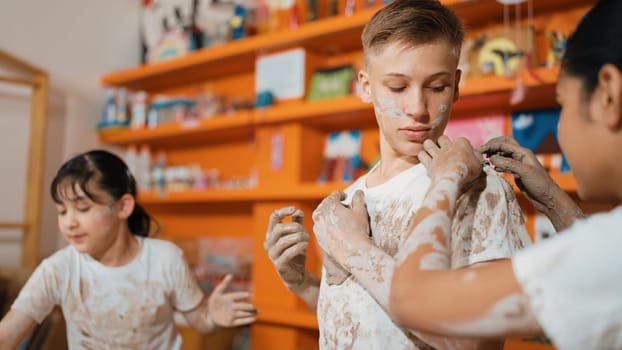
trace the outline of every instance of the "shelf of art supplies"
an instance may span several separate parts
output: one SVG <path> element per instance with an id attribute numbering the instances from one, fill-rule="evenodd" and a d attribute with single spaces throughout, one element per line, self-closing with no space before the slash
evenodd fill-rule
<path id="1" fill-rule="evenodd" d="M 154 191 L 143 191 L 139 193 L 139 199 L 141 203 L 149 205 L 152 204 L 181 204 L 204 203 L 233 203 L 267 201 L 280 201 L 295 200 L 300 201 L 315 200 L 319 201 L 334 191 L 345 189 L 350 183 L 338 182 L 333 182 L 329 183 L 303 183 L 291 188 L 281 187 L 277 188 L 267 187 L 260 187 L 249 189 L 218 189 L 177 191 L 167 192 L 161 194 Z M 559 185 L 561 189 L 567 192 L 575 192 L 577 187 L 576 180 L 572 173 L 567 173 L 551 172 L 550 175 L 555 182 Z M 515 192 L 520 193 L 511 175 L 504 174 L 505 179 L 513 186 Z"/>
<path id="2" fill-rule="evenodd" d="M 196 203 L 251 202 L 260 201 L 315 200 L 319 201 L 334 191 L 338 190 L 342 190 L 347 187 L 349 183 L 339 182 L 324 183 L 304 183 L 294 187 L 289 188 L 285 187 L 260 187 L 248 189 L 225 189 L 191 190 L 185 191 L 167 192 L 160 194 L 153 191 L 144 191 L 139 193 L 139 201 L 144 204 L 187 204 Z"/>
<path id="3" fill-rule="evenodd" d="M 363 103 L 358 96 L 350 96 L 319 101 L 291 101 L 260 109 L 242 111 L 182 122 L 169 122 L 150 128 L 137 129 L 121 128 L 101 131 L 99 135 L 100 141 L 107 144 L 124 145 L 146 143 L 156 146 L 180 146 L 192 144 L 216 142 L 224 140 L 251 138 L 254 127 L 274 123 L 300 122 L 306 125 L 323 128 L 335 126 L 342 128 L 357 128 L 373 126 L 375 122 L 369 104 Z M 493 76 L 467 78 L 460 88 L 460 97 L 453 108 L 453 114 L 467 114 L 479 110 L 492 110 L 507 109 L 513 91 L 516 87 L 516 78 L 509 78 Z M 559 73 L 559 67 L 544 67 L 535 69 L 531 72 L 522 71 L 521 77 L 524 90 L 524 99 L 518 104 L 510 107 L 514 110 L 548 107 L 554 101 L 555 87 L 554 83 Z"/>
<path id="4" fill-rule="evenodd" d="M 301 47 L 319 54 L 332 54 L 342 52 L 348 52 L 360 49 L 360 33 L 366 22 L 380 7 L 357 11 L 349 17 L 344 15 L 326 18 L 303 24 L 294 29 L 288 29 L 255 36 L 196 51 L 182 57 L 113 72 L 102 77 L 102 85 L 123 87 L 133 90 L 153 91 L 187 84 L 198 81 L 204 81 L 242 72 L 249 72 L 254 70 L 255 61 L 258 54 L 295 47 Z M 493 21 L 503 20 L 503 6 L 495 0 L 444 0 L 443 2 L 454 10 L 465 22 L 471 28 Z M 547 1 L 533 1 L 533 12 L 539 13 L 593 3 L 593 0 L 551 0 Z"/>

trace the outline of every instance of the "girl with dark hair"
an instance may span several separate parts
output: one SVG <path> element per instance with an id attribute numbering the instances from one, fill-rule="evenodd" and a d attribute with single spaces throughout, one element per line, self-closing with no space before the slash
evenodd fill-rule
<path id="1" fill-rule="evenodd" d="M 401 326 L 448 336 L 500 338 L 507 336 L 547 335 L 559 349 L 622 349 L 622 280 L 619 275 L 622 270 L 622 205 L 622 165 L 618 154 L 622 146 L 622 0 L 601 0 L 583 19 L 568 42 L 557 86 L 557 98 L 562 108 L 559 126 L 559 141 L 577 180 L 579 196 L 585 200 L 619 204 L 613 210 L 583 219 L 581 210 L 548 176 L 529 151 L 521 148 L 510 138 L 498 139 L 481 148 L 498 171 L 508 171 L 516 176 L 517 183 L 528 199 L 540 210 L 549 216 L 561 234 L 533 247 L 526 248 L 511 259 L 490 262 L 476 268 L 469 267 L 455 270 L 427 270 L 430 261 L 443 262 L 449 268 L 450 227 L 457 208 L 456 199 L 482 172 L 482 161 L 466 139 L 451 140 L 441 136 L 437 142 L 426 140 L 418 157 L 427 168 L 432 181 L 421 208 L 417 213 L 397 254 L 398 265 L 393 271 L 388 311 Z M 351 209 L 340 204 L 343 194 L 337 192 L 326 198 L 314 213 L 316 236 L 321 247 L 341 265 L 373 249 L 366 237 L 368 222 L 361 193 L 354 194 Z M 375 265 L 382 266 L 386 263 L 379 254 Z M 358 278 L 358 270 L 351 273 Z M 345 240 L 348 244 L 337 244 Z"/>
<path id="2" fill-rule="evenodd" d="M 199 332 L 208 333 L 220 326 L 227 327 L 250 324 L 255 320 L 256 310 L 253 305 L 245 301 L 250 295 L 246 292 L 225 292 L 232 276 L 227 276 L 207 299 L 194 279 L 180 249 L 172 243 L 148 237 L 151 229 L 151 217 L 136 202 L 136 183 L 123 160 L 111 153 L 103 150 L 94 150 L 76 156 L 62 165 L 51 184 L 51 194 L 58 211 L 58 222 L 61 233 L 70 244 L 43 261 L 32 274 L 7 314 L 0 323 L 0 349 L 15 349 L 21 342 L 52 310 L 55 305 L 61 306 L 66 323 L 69 349 L 181 349 L 181 338 L 176 329 L 173 318 L 175 310 L 180 312 L 191 326 Z"/>

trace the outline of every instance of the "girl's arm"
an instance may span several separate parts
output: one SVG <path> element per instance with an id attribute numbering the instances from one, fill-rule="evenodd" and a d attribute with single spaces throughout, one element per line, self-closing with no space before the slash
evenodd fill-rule
<path id="1" fill-rule="evenodd" d="M 581 209 L 568 194 L 559 187 L 540 163 L 531 150 L 520 146 L 516 140 L 509 136 L 502 136 L 492 139 L 480 148 L 480 151 L 487 155 L 495 170 L 512 174 L 517 186 L 528 200 L 533 204 L 536 209 L 548 217 L 557 231 L 561 231 L 569 227 L 577 220 L 585 217 Z"/>
<path id="2" fill-rule="evenodd" d="M 541 330 L 527 300 L 514 276 L 510 260 L 491 262 L 476 268 L 431 271 L 422 269 L 431 261 L 447 262 L 448 268 L 450 227 L 458 195 L 464 186 L 478 176 L 481 171 L 481 160 L 476 157 L 468 141 L 459 138 L 454 144 L 445 137 L 440 137 L 438 146 L 431 141 L 424 142 L 425 152 L 419 153 L 419 158 L 426 167 L 432 179 L 432 183 L 421 208 L 413 220 L 411 233 L 406 239 L 397 257 L 398 265 L 393 275 L 389 306 L 390 313 L 398 322 L 407 327 L 438 334 L 462 337 L 502 337 L 510 335 L 541 334 Z"/>
<path id="3" fill-rule="evenodd" d="M 11 309 L 0 322 L 0 349 L 16 349 L 32 332 L 35 328 L 37 324 L 34 319 L 19 311 L 14 309 Z"/>

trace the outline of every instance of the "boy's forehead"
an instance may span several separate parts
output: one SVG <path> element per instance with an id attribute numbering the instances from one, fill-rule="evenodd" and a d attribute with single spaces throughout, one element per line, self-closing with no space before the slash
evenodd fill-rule
<path id="1" fill-rule="evenodd" d="M 452 71 L 457 67 L 459 59 L 459 51 L 447 42 L 433 42 L 424 44 L 410 45 L 398 42 L 389 43 L 370 51 L 366 56 L 366 64 L 369 66 L 379 63 L 385 63 L 392 64 L 391 61 L 397 61 L 400 66 L 405 64 L 409 65 L 415 65 L 421 68 L 423 66 L 441 66 L 445 63 L 451 65 Z"/>

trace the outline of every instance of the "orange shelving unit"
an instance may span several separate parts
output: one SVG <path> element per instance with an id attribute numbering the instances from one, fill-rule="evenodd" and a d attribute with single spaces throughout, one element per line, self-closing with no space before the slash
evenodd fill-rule
<path id="1" fill-rule="evenodd" d="M 312 102 L 303 100 L 283 101 L 267 108 L 246 110 L 178 123 L 165 123 L 151 129 L 117 129 L 99 132 L 99 138 L 104 143 L 121 147 L 147 145 L 155 152 L 165 150 L 169 164 L 199 163 L 202 167 L 218 168 L 223 177 L 245 176 L 254 171 L 258 183 L 254 188 L 214 189 L 159 193 L 152 191 L 140 192 L 139 201 L 159 220 L 162 236 L 174 240 L 190 240 L 206 236 L 252 237 L 253 241 L 253 301 L 260 310 L 258 322 L 251 327 L 252 349 L 288 350 L 316 348 L 318 335 L 316 315 L 283 286 L 263 249 L 263 240 L 270 212 L 277 207 L 294 205 L 305 211 L 307 231 L 312 232 L 311 214 L 321 199 L 333 191 L 345 188 L 347 183 L 336 182 L 317 184 L 326 135 L 332 131 L 360 128 L 363 142 L 362 160 L 371 163 L 377 155 L 378 135 L 372 108 L 353 95 L 341 98 Z M 149 65 L 143 65 L 106 74 L 100 79 L 103 85 L 145 91 L 152 95 L 174 91 L 196 91 L 207 83 L 220 93 L 232 98 L 236 94 L 245 97 L 254 97 L 254 70 L 257 57 L 290 48 L 300 47 L 311 53 L 319 65 L 350 61 L 361 54 L 360 34 L 364 25 L 379 7 L 356 12 L 351 16 L 324 18 L 292 29 L 256 36 L 194 52 L 184 57 Z M 500 77 L 481 77 L 467 78 L 462 82 L 460 98 L 453 108 L 453 116 L 464 117 L 487 111 L 509 114 L 517 110 L 555 106 L 555 82 L 560 71 L 556 66 L 520 73 L 526 92 L 522 103 L 512 106 L 509 102 L 517 80 Z M 495 0 L 442 0 L 463 18 L 469 30 L 482 28 L 490 23 L 503 23 L 503 7 Z M 550 0 L 533 2 L 534 12 L 543 24 L 555 11 L 584 11 L 595 0 Z M 317 275 L 321 267 L 319 251 L 312 240 L 308 253 L 307 267 Z M 577 185 L 570 173 L 553 176 L 565 191 L 573 192 Z M 507 349 L 543 349 L 551 346 L 511 341 Z M 280 161 L 275 165 L 273 143 L 276 136 L 284 145 L 276 156 Z M 186 350 L 202 341 L 186 341 Z M 183 335 L 190 338 L 195 333 L 185 328 Z"/>

